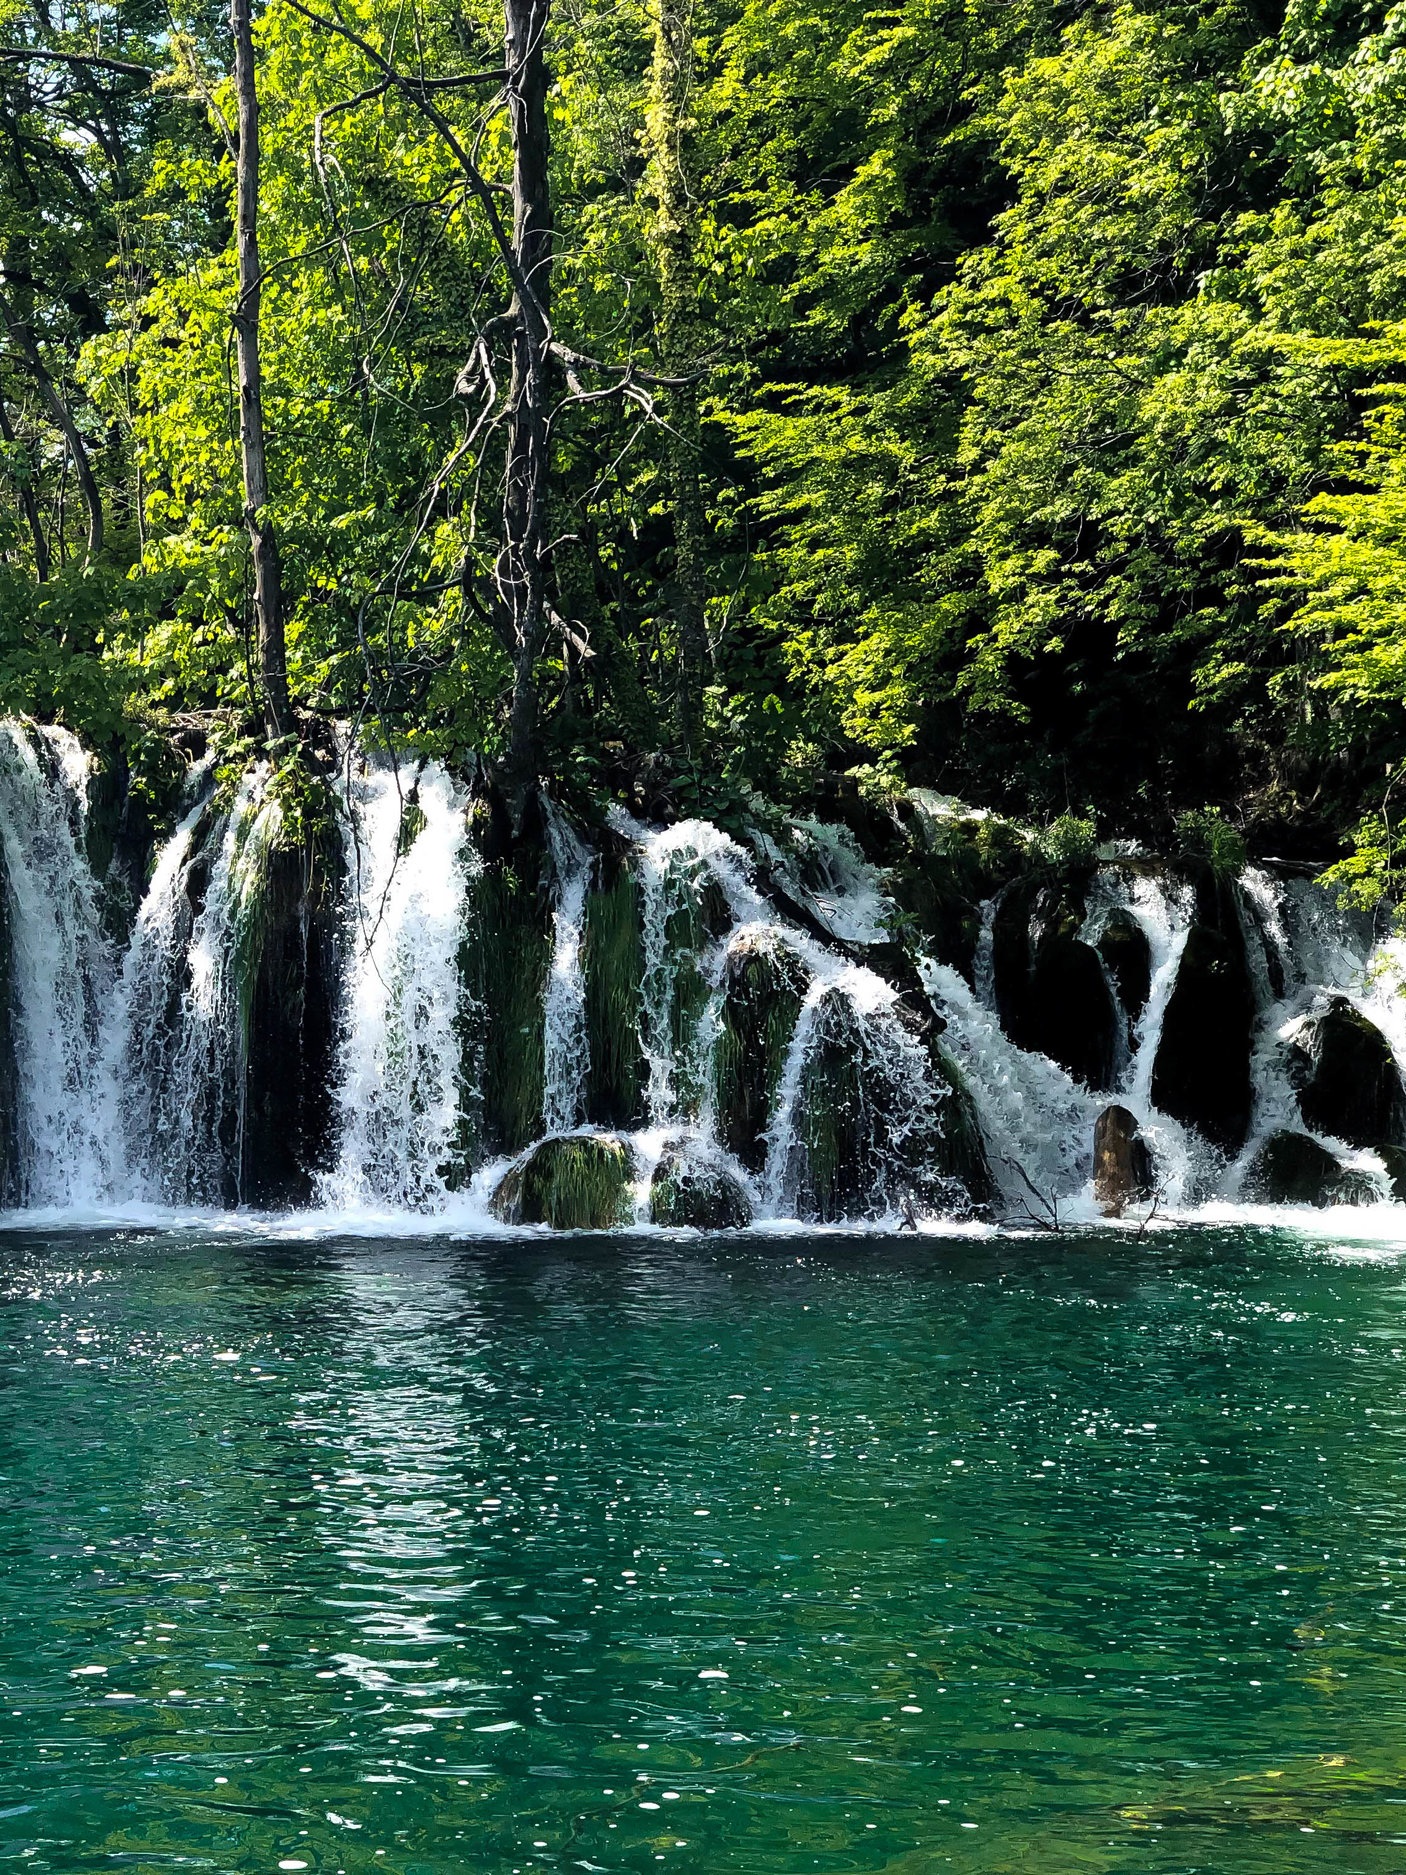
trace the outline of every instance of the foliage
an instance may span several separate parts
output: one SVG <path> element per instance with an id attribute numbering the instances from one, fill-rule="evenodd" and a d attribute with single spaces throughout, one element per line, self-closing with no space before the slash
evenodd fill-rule
<path id="1" fill-rule="evenodd" d="M 910 786 L 978 801 L 1086 847 L 1085 822 L 1196 846 L 1217 865 L 1247 843 L 1326 858 L 1356 839 L 1335 877 L 1355 895 L 1396 888 L 1378 803 L 1406 745 L 1406 17 L 1375 0 L 1355 10 L 1237 0 L 902 0 L 883 14 L 850 0 L 692 0 L 689 80 L 661 131 L 653 10 L 559 0 L 550 31 L 555 331 L 612 366 L 654 371 L 696 351 L 700 511 L 689 522 L 711 653 L 703 735 L 686 748 L 677 728 L 682 650 L 675 436 L 628 397 L 561 398 L 551 448 L 553 637 L 538 668 L 542 761 L 563 794 L 740 818 L 766 800 L 822 812 L 838 786 L 887 813 Z M 72 0 L 66 11 L 0 0 L 5 42 L 26 55 L 0 65 L 0 707 L 62 719 L 138 753 L 175 720 L 253 736 L 250 587 L 230 350 L 235 284 L 226 32 L 218 8 L 172 18 L 146 0 Z M 500 59 L 502 22 L 488 2 L 396 13 L 352 0 L 337 15 L 370 53 L 285 0 L 266 0 L 257 28 L 262 164 L 263 331 L 272 508 L 286 571 L 291 684 L 304 720 L 335 715 L 451 761 L 501 754 L 511 668 L 489 616 L 500 442 L 475 433 L 461 380 L 472 335 L 508 308 L 490 227 L 439 131 L 404 89 L 379 87 L 373 54 L 406 61 L 437 82 Z M 437 106 L 498 186 L 512 159 L 504 112 L 475 88 L 443 84 Z M 628 907 L 600 898 L 596 955 L 619 954 L 607 1001 L 629 996 Z M 73 436 L 92 465 L 107 522 L 101 554 L 88 553 Z M 625 1063 L 606 1107 L 634 1099 Z"/>

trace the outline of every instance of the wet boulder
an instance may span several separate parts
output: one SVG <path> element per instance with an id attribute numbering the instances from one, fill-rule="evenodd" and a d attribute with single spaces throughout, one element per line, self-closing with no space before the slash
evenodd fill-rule
<path id="1" fill-rule="evenodd" d="M 784 1063 L 806 992 L 807 972 L 792 950 L 765 932 L 746 932 L 735 938 L 727 953 L 714 1063 L 717 1128 L 722 1144 L 749 1172 L 760 1172 L 766 1159 L 768 1129 Z"/>
<path id="2" fill-rule="evenodd" d="M 1106 1216 L 1121 1216 L 1128 1203 L 1150 1200 L 1155 1190 L 1152 1155 L 1134 1114 L 1122 1105 L 1112 1105 L 1100 1112 L 1094 1128 L 1094 1196 Z"/>
<path id="3" fill-rule="evenodd" d="M 992 1200 L 996 1187 L 976 1106 L 964 1073 L 949 1053 L 929 1038 L 929 1053 L 940 1098 L 938 1117 L 939 1137 L 933 1147 L 935 1172 L 947 1188 L 948 1210 L 960 1211 L 982 1208 Z"/>
<path id="4" fill-rule="evenodd" d="M 1095 948 L 1080 937 L 1087 872 L 1075 877 L 1039 884 L 1025 880 L 1002 895 L 993 923 L 993 970 L 998 1009 L 1006 1033 L 1023 1049 L 1045 1054 L 1091 1090 L 1106 1090 L 1114 1084 L 1119 1052 L 1120 1015 L 1101 956 Z"/>
<path id="5" fill-rule="evenodd" d="M 1239 1150 L 1247 1138 L 1253 1104 L 1251 1060 L 1256 1001 L 1232 888 L 1206 894 L 1189 933 L 1163 1023 L 1153 1069 L 1152 1098 L 1157 1107 L 1229 1154 Z"/>
<path id="6" fill-rule="evenodd" d="M 753 1220 L 752 1202 L 740 1178 L 724 1164 L 677 1147 L 663 1153 L 651 1181 L 649 1208 L 651 1222 L 664 1227 L 718 1230 L 743 1228 Z"/>
<path id="7" fill-rule="evenodd" d="M 599 861 L 595 883 L 586 898 L 582 948 L 589 1058 L 586 1094 L 586 1113 L 592 1124 L 626 1128 L 642 1121 L 647 1072 L 640 1041 L 639 1019 L 644 953 L 639 889 L 624 842 L 606 846 Z"/>
<path id="8" fill-rule="evenodd" d="M 341 853 L 330 826 L 293 845 L 276 845 L 267 855 L 241 938 L 242 1000 L 246 1014 L 243 1104 L 239 1134 L 238 1201 L 260 1208 L 298 1207 L 312 1202 L 317 1174 L 329 1168 L 334 1154 L 334 1086 L 341 957 Z"/>
<path id="9" fill-rule="evenodd" d="M 1146 933 L 1134 915 L 1126 909 L 1117 908 L 1105 918 L 1096 946 L 1130 1026 L 1135 1025 L 1141 1016 L 1150 995 L 1151 977 L 1151 952 Z"/>
<path id="10" fill-rule="evenodd" d="M 1374 1148 L 1383 1165 L 1388 1180 L 1390 1195 L 1396 1202 L 1406 1203 L 1406 1146 L 1382 1145 Z"/>
<path id="11" fill-rule="evenodd" d="M 1269 1136 L 1257 1151 L 1241 1182 L 1244 1197 L 1262 1203 L 1307 1205 L 1319 1208 L 1372 1203 L 1383 1195 L 1367 1174 L 1342 1166 L 1335 1156 L 1313 1138 L 1283 1129 Z"/>
<path id="12" fill-rule="evenodd" d="M 552 948 L 551 882 L 545 867 L 545 840 L 522 839 L 500 851 L 476 824 L 473 831 L 487 852 L 483 863 L 471 876 L 460 972 L 466 994 L 464 1040 L 472 1090 L 477 1153 L 519 1152 L 541 1130 L 544 1093 L 544 1000 Z"/>
<path id="13" fill-rule="evenodd" d="M 603 1230 L 628 1223 L 633 1217 L 634 1160 L 626 1142 L 608 1133 L 547 1138 L 535 1146 L 520 1162 L 508 1170 L 491 1197 L 490 1207 L 496 1217 L 510 1224 L 544 1224 L 559 1230 Z"/>
<path id="14" fill-rule="evenodd" d="M 1290 1070 L 1305 1123 L 1314 1130 L 1358 1147 L 1406 1146 L 1406 1088 L 1385 1035 L 1345 997 L 1335 997 L 1305 1024 L 1291 1048 Z"/>
<path id="15" fill-rule="evenodd" d="M 13 1027 L 12 964 L 9 888 L 4 863 L 0 856 L 0 1207 L 19 1203 L 21 1172 L 18 1155 L 18 1074 Z"/>
<path id="16" fill-rule="evenodd" d="M 990 1175 L 975 1113 L 956 1064 L 936 1050 L 920 1022 L 901 1002 L 862 1004 L 838 985 L 829 988 L 805 1013 L 805 1044 L 785 1137 L 781 1140 L 780 1197 L 784 1209 L 803 1220 L 821 1223 L 870 1220 L 900 1212 L 968 1214 L 990 1193 Z"/>

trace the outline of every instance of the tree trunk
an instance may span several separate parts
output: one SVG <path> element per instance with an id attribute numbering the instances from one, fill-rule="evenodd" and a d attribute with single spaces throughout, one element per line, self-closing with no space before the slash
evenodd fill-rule
<path id="1" fill-rule="evenodd" d="M 513 247 L 526 291 L 515 291 L 511 308 L 512 359 L 502 537 L 496 567 L 497 593 L 514 667 L 507 774 L 509 800 L 519 823 L 537 768 L 538 705 L 536 667 L 545 636 L 546 614 L 550 306 L 553 232 L 548 168 L 547 75 L 543 46 L 550 0 L 505 0 L 505 67 L 513 156 Z"/>
<path id="2" fill-rule="evenodd" d="M 287 735 L 292 726 L 287 677 L 280 560 L 277 540 L 270 515 L 260 353 L 261 271 L 258 229 L 259 195 L 259 108 L 256 86 L 250 0 L 230 0 L 238 115 L 237 182 L 237 243 L 239 295 L 234 317 L 238 368 L 245 521 L 254 572 L 254 604 L 266 735 L 271 740 Z"/>
<path id="3" fill-rule="evenodd" d="M 654 0 L 654 49 L 646 123 L 651 185 L 656 207 L 652 233 L 660 293 L 658 342 L 664 372 L 681 375 L 695 366 L 698 348 L 698 285 L 696 269 L 696 213 L 681 152 L 692 76 L 693 0 Z M 703 691 L 709 660 L 706 620 L 708 529 L 699 471 L 700 425 L 696 387 L 687 383 L 669 393 L 665 449 L 675 543 L 675 612 L 679 638 L 676 700 L 677 728 L 686 751 L 695 751 L 701 735 Z"/>
<path id="4" fill-rule="evenodd" d="M 49 555 L 38 506 L 27 467 L 17 481 L 20 503 L 30 531 L 34 550 L 37 580 L 40 584 L 47 582 L 49 575 Z M 17 445 L 17 437 L 4 406 L 0 398 L 0 439 L 13 450 Z"/>
<path id="5" fill-rule="evenodd" d="M 47 369 L 28 325 L 16 313 L 8 297 L 0 293 L 0 316 L 52 419 L 63 435 L 74 466 L 87 511 L 88 521 L 86 558 L 90 565 L 102 551 L 104 535 L 104 513 L 101 493 L 92 469 L 86 447 L 68 405 Z"/>

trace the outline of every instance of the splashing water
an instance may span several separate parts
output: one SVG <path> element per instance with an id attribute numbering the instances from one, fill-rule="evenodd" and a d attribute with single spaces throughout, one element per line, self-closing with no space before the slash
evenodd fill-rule
<path id="1" fill-rule="evenodd" d="M 115 1088 L 107 1082 L 99 1044 L 102 1008 L 113 979 L 113 955 L 102 928 L 98 895 L 83 847 L 89 762 L 75 738 L 60 728 L 31 731 L 13 719 L 0 722 L 0 838 L 7 884 L 12 963 L 11 1000 L 17 1093 L 17 1199 L 28 1206 L 72 1206 L 108 1184 L 111 1169 L 110 1122 L 117 1105 Z"/>
<path id="2" fill-rule="evenodd" d="M 586 895 L 593 869 L 593 857 L 556 808 L 547 806 L 547 827 L 556 880 L 552 957 L 545 992 L 543 1016 L 544 1070 L 543 1122 L 546 1133 L 565 1133 L 576 1127 L 583 1117 L 589 1060 L 582 945 Z"/>
<path id="3" fill-rule="evenodd" d="M 466 795 L 436 763 L 425 763 L 409 796 L 393 760 L 370 762 L 351 788 L 345 832 L 348 884 L 349 959 L 339 1055 L 337 1101 L 342 1127 L 337 1168 L 323 1184 L 326 1201 L 343 1209 L 382 1208 L 427 1212 L 445 1202 L 464 1119 L 462 1092 L 462 1020 L 466 1003 L 459 958 L 467 927 L 469 880 L 478 863 L 467 840 Z"/>
<path id="4" fill-rule="evenodd" d="M 28 1207 L 235 1206 L 259 1151 L 245 1133 L 252 1001 L 267 935 L 289 911 L 277 859 L 286 825 L 267 767 L 252 768 L 226 803 L 212 790 L 209 763 L 192 773 L 178 823 L 160 848 L 124 948 L 110 938 L 86 846 L 90 759 L 67 731 L 0 722 L 0 847 L 8 937 L 12 1106 L 7 1198 Z M 652 830 L 616 813 L 616 831 L 629 838 L 640 906 L 639 1056 L 644 1065 L 643 1126 L 630 1136 L 638 1217 L 648 1216 L 651 1174 L 664 1154 L 748 1189 L 761 1216 L 871 1219 L 958 1202 L 943 1185 L 946 1072 L 896 986 L 855 957 L 888 934 L 886 886 L 844 834 L 804 822 L 746 848 L 706 820 Z M 1256 1007 L 1250 1137 L 1232 1165 L 1152 1104 L 1153 1067 L 1196 910 L 1195 893 L 1139 854 L 1113 854 L 1093 874 L 1079 937 L 1097 948 L 1110 918 L 1129 918 L 1147 939 L 1148 991 L 1142 1011 L 1121 1025 L 1113 1094 L 1090 1094 L 1049 1057 L 1017 1047 L 1002 1030 L 993 988 L 995 898 L 982 907 L 973 986 L 953 965 L 918 959 L 925 998 L 942 1021 L 940 1047 L 964 1082 L 1008 1216 L 1020 1216 L 1033 1187 L 1074 1217 L 1091 1216 L 1092 1127 L 1110 1098 L 1129 1107 L 1152 1148 L 1162 1209 L 1182 1212 L 1214 1190 L 1233 1202 L 1256 1153 L 1274 1131 L 1305 1132 L 1385 1196 L 1389 1178 L 1380 1155 L 1311 1132 L 1298 1103 L 1294 1046 L 1333 996 L 1346 998 L 1406 1061 L 1406 942 L 1382 939 L 1308 881 L 1247 867 L 1234 888 Z M 482 1216 L 492 1183 L 478 1129 L 480 1010 L 466 986 L 466 947 L 494 928 L 468 820 L 469 793 L 432 761 L 402 767 L 379 755 L 357 765 L 346 790 L 343 967 L 320 978 L 337 994 L 334 1169 L 318 1179 L 321 1201 L 348 1217 Z M 557 809 L 546 813 L 554 889 L 551 952 L 542 1007 L 544 1132 L 586 1130 L 589 1056 L 584 935 L 595 853 Z M 786 1023 L 767 1034 L 767 1081 L 738 1082 L 718 1044 L 748 1036 L 747 1022 Z M 752 946 L 783 953 L 776 992 L 738 976 L 735 958 Z M 725 1095 L 727 1136 L 760 1172 L 750 1180 L 722 1145 L 717 1106 Z"/>

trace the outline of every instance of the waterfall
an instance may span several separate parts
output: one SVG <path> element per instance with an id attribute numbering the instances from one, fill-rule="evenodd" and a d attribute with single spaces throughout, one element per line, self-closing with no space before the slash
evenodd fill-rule
<path id="1" fill-rule="evenodd" d="M 101 922 L 99 898 L 84 849 L 89 762 L 75 738 L 60 728 L 32 730 L 15 720 L 0 721 L 0 834 L 7 890 L 11 955 L 10 986 L 16 1090 L 17 1197 L 28 1206 L 80 1207 L 108 1185 L 111 1167 L 109 1119 L 116 1106 L 116 1090 L 107 1082 L 99 1044 L 102 1010 L 113 980 L 113 956 Z"/>
<path id="2" fill-rule="evenodd" d="M 1384 1199 L 1406 1179 L 1406 940 L 1382 938 L 1311 882 L 1265 865 L 1199 884 L 1131 849 L 1114 849 L 1068 878 L 1027 869 L 979 905 L 951 898 L 926 936 L 890 906 L 904 875 L 878 872 L 843 830 L 775 819 L 739 838 L 700 818 L 649 829 L 615 809 L 635 888 L 597 865 L 598 843 L 549 804 L 543 853 L 494 859 L 468 789 L 436 762 L 351 753 L 339 816 L 343 868 L 286 810 L 266 763 L 217 789 L 213 757 L 193 769 L 122 941 L 107 928 L 109 889 L 89 861 L 109 843 L 105 826 L 88 833 L 91 759 L 68 731 L 0 721 L 0 1192 L 20 1208 L 76 1211 L 301 1203 L 310 1189 L 337 1216 L 482 1219 L 509 1164 L 522 1205 L 583 1207 L 600 1226 L 628 1215 L 692 1227 L 789 1217 L 834 1222 L 968 1214 L 973 1204 L 1019 1222 L 1040 1196 L 1068 1219 L 1092 1218 L 1093 1127 L 1106 1105 L 1128 1107 L 1151 1151 L 1158 1206 L 1171 1215 L 1273 1189 L 1321 1203 Z M 1070 1068 L 1008 1034 L 1068 1036 L 1002 1017 L 995 981 L 1014 905 L 1028 902 L 1040 994 L 1068 993 L 1110 1039 L 1103 1053 L 1055 1038 Z M 1228 1006 L 1226 1071 L 1248 1076 L 1249 1130 L 1222 1131 L 1199 1076 L 1195 1010 Z M 947 851 L 970 819 L 936 798 L 912 817 L 924 862 L 970 879 Z M 941 946 L 978 924 L 971 979 Z M 1238 1002 L 1205 1002 L 1207 972 L 1230 970 Z M 592 1025 L 602 1023 L 611 1080 L 589 1073 Z"/>
<path id="3" fill-rule="evenodd" d="M 582 947 L 586 895 L 594 858 L 557 809 L 548 806 L 547 825 L 556 881 L 552 952 L 543 1009 L 544 1073 L 543 1123 L 546 1133 L 569 1132 L 582 1121 L 589 1063 Z"/>
<path id="4" fill-rule="evenodd" d="M 697 958 L 700 986 L 715 987 L 727 936 L 741 924 L 770 912 L 752 885 L 746 855 L 733 839 L 708 821 L 688 820 L 654 833 L 624 816 L 617 816 L 616 825 L 633 839 L 638 856 L 644 962 L 640 1001 L 640 1041 L 647 1068 L 646 1106 L 650 1127 L 665 1127 L 679 1118 L 681 1092 L 695 1104 L 706 1099 L 708 1048 L 715 1034 L 705 987 L 697 1010 L 680 1009 L 681 972 Z M 702 946 L 704 955 L 697 957 L 702 930 L 704 889 L 711 883 L 731 928 L 721 939 Z"/>
<path id="5" fill-rule="evenodd" d="M 431 1211 L 444 1202 L 464 1120 L 462 1038 L 465 993 L 459 961 L 468 921 L 468 885 L 478 862 L 467 840 L 466 795 L 436 763 L 422 764 L 409 790 L 394 759 L 369 761 L 349 787 L 344 831 L 347 883 L 348 964 L 338 1063 L 337 1103 L 342 1138 L 336 1169 L 324 1182 L 324 1199 L 338 1208 Z"/>
<path id="6" fill-rule="evenodd" d="M 209 862 L 204 843 L 217 816 L 206 789 L 208 762 L 191 779 L 194 802 L 158 854 L 146 895 L 139 906 L 104 1029 L 103 1052 L 107 1085 L 122 1090 L 120 1121 L 124 1149 L 110 1195 L 128 1202 L 182 1202 L 194 1191 L 209 1196 L 204 1187 L 223 1183 L 211 1163 L 213 1140 L 199 1136 L 200 1121 L 220 1105 L 206 1085 L 189 1086 L 182 1077 L 211 1064 L 209 1050 L 199 1064 L 188 1044 L 188 1023 L 197 1017 L 186 995 L 197 892 L 192 869 Z"/>
<path id="7" fill-rule="evenodd" d="M 851 1083 L 838 1119 L 856 1142 L 862 1162 L 851 1173 L 860 1216 L 891 1214 L 913 1193 L 919 1170 L 909 1149 L 931 1140 L 938 1128 L 939 1103 L 921 1041 L 899 1015 L 897 991 L 872 970 L 810 955 L 815 968 L 784 1063 L 769 1138 L 762 1188 L 772 1216 L 795 1215 L 807 1180 L 814 1180 L 813 1145 L 817 1115 L 806 1103 L 824 1103 L 833 1090 L 825 1086 L 821 1052 L 828 1046 L 843 1055 Z M 820 1069 L 820 1085 L 807 1088 L 807 1079 Z"/>
<path id="8" fill-rule="evenodd" d="M 927 959 L 922 966 L 923 982 L 936 1011 L 947 1024 L 943 1039 L 967 1078 L 991 1152 L 993 1169 L 1007 1201 L 1018 1211 L 1031 1199 L 1026 1179 L 1045 1197 L 1057 1200 L 1077 1197 L 1091 1177 L 1092 1125 L 1102 1102 L 1081 1088 L 1050 1058 L 1020 1049 L 1006 1037 L 992 1008 L 978 998 L 956 969 Z"/>

